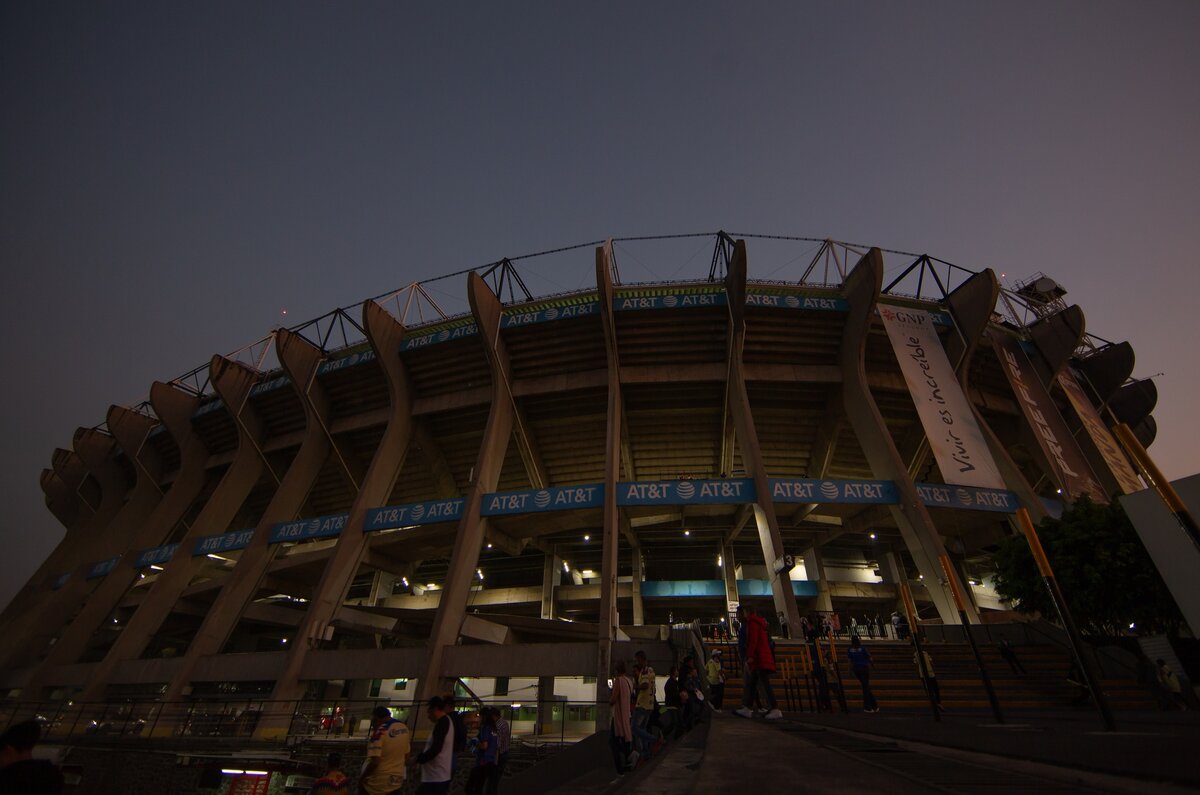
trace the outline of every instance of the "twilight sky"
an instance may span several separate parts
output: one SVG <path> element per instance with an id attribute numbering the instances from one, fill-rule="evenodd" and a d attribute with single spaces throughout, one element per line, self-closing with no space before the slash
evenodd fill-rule
<path id="1" fill-rule="evenodd" d="M 0 427 L 6 454 L 0 486 L 0 603 L 6 603 L 63 534 L 44 506 L 37 478 L 56 446 L 69 448 L 74 428 L 102 423 L 109 403 L 137 404 L 155 379 L 167 380 L 270 331 L 408 283 L 513 255 L 612 236 L 729 230 L 828 237 L 932 254 L 975 270 L 991 266 L 1013 283 L 1041 270 L 1060 281 L 1087 314 L 1089 332 L 1135 345 L 1138 377 L 1160 373 L 1156 461 L 1173 478 L 1200 471 L 1194 397 L 1199 387 L 1192 259 L 1200 236 L 1199 4 L 1192 2 L 725 4 L 48 3 L 13 0 L 0 5 L 0 255 L 6 297 Z M 592 280 L 592 252 L 555 260 L 536 291 L 578 287 Z M 690 263 L 642 258 L 629 280 L 706 274 L 708 250 Z M 750 276 L 766 276 L 751 242 Z M 462 279 L 438 287 L 462 298 Z M 800 262 L 771 276 L 799 278 Z"/>

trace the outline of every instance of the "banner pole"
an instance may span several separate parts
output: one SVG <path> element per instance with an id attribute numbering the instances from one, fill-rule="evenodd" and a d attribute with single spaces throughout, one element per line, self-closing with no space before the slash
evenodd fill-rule
<path id="1" fill-rule="evenodd" d="M 1100 686 L 1100 680 L 1090 657 L 1085 654 L 1082 640 L 1061 590 L 1054 575 L 1035 528 L 1026 509 L 1021 507 L 1016 513 L 1017 521 L 1023 532 L 1067 634 L 1080 670 L 1103 722 L 1106 731 L 1116 731 L 1115 722 L 1105 696 Z"/>
<path id="2" fill-rule="evenodd" d="M 961 585 L 947 554 L 943 554 L 939 558 L 942 567 L 945 574 L 955 601 L 966 637 L 971 649 L 980 674 L 981 681 L 986 691 L 993 714 L 998 724 L 1004 724 L 1005 722 L 996 693 L 983 659 L 971 629 L 965 606 L 965 596 L 961 590 Z"/>
<path id="3" fill-rule="evenodd" d="M 1200 529 L 1183 501 L 1168 480 L 1158 468 L 1127 424 L 1119 422 L 1113 426 L 1114 434 L 1141 471 L 1145 479 L 1158 494 L 1195 546 L 1200 550 Z"/>
<path id="4" fill-rule="evenodd" d="M 919 674 L 925 687 L 934 719 L 939 723 L 941 719 L 941 708 L 929 685 L 929 678 L 923 649 L 919 637 L 920 631 L 914 602 L 906 580 L 901 578 L 899 585 L 903 605 L 908 618 L 910 629 L 910 636 L 917 660 Z"/>

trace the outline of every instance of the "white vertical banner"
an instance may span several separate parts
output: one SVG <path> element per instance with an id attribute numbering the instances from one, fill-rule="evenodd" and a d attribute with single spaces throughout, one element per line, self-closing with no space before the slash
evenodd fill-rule
<path id="1" fill-rule="evenodd" d="M 1007 488 L 987 447 L 984 437 L 941 344 L 931 315 L 923 310 L 893 307 L 880 304 L 879 311 L 929 443 L 943 477 L 948 484 L 1000 489 Z"/>

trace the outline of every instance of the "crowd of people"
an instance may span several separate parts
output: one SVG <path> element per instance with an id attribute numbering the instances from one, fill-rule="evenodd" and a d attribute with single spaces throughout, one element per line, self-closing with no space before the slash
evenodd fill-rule
<path id="1" fill-rule="evenodd" d="M 643 651 L 637 651 L 631 665 L 624 660 L 618 660 L 614 663 L 609 702 L 611 718 L 610 743 L 614 765 L 618 774 L 623 774 L 648 761 L 668 743 L 681 737 L 703 720 L 709 710 L 721 711 L 723 698 L 724 679 L 719 650 L 714 650 L 711 659 L 700 665 L 694 655 L 685 656 L 678 665 L 671 665 L 663 689 L 663 698 L 660 703 L 657 694 L 657 675 Z"/>
<path id="2" fill-rule="evenodd" d="M 432 727 L 423 748 L 419 751 L 412 748 L 411 733 L 406 723 L 393 717 L 390 708 L 379 706 L 373 710 L 367 744 L 367 758 L 358 775 L 358 791 L 367 795 L 392 795 L 400 792 L 409 776 L 415 772 L 421 776 L 417 791 L 421 795 L 441 795 L 449 791 L 462 757 L 468 749 L 468 713 L 458 709 L 455 696 L 449 695 L 432 697 L 426 704 L 426 715 Z M 508 761 L 512 727 L 498 708 L 485 706 L 470 716 L 478 718 L 478 728 L 472 744 L 466 790 L 473 795 L 496 795 Z M 325 775 L 315 781 L 311 795 L 342 795 L 351 791 L 352 781 L 342 768 L 342 754 L 334 753 L 329 756 Z"/>

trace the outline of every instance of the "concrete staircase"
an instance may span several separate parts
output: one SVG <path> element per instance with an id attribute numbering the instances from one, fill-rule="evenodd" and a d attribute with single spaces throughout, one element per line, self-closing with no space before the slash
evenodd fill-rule
<path id="1" fill-rule="evenodd" d="M 1080 691 L 1065 680 L 1071 665 L 1068 655 L 1057 647 L 1046 645 L 1017 646 L 1016 653 L 1027 674 L 1015 674 L 993 646 L 981 646 L 984 661 L 1003 709 L 1047 710 L 1068 708 Z M 928 710 L 928 700 L 917 672 L 909 642 L 863 640 L 863 644 L 870 650 L 874 664 L 870 684 L 882 710 Z M 930 643 L 924 645 L 931 657 L 945 709 L 989 709 L 989 703 L 968 644 Z M 781 672 L 773 677 L 774 690 L 784 709 L 809 711 L 813 708 L 803 675 L 784 682 L 783 670 L 802 671 L 803 648 L 797 643 L 777 640 L 776 655 Z M 1150 690 L 1131 679 L 1103 679 L 1103 686 L 1113 710 L 1153 710 L 1159 707 Z M 722 646 L 726 679 L 726 704 L 731 707 L 740 706 L 743 684 L 735 647 Z M 836 642 L 838 662 L 849 710 L 862 710 L 862 690 L 845 657 L 846 641 Z M 830 671 L 830 683 L 838 681 Z M 815 699 L 815 682 L 811 682 L 812 691 Z"/>

